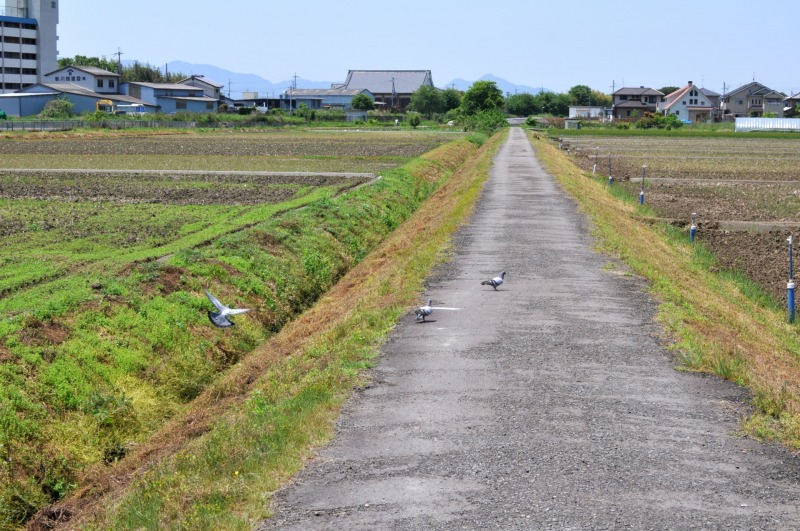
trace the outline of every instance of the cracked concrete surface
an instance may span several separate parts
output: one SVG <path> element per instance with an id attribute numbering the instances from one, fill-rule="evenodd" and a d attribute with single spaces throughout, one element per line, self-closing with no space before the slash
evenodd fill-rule
<path id="1" fill-rule="evenodd" d="M 660 329 L 653 319 L 655 308 L 642 281 L 624 273 L 623 267 L 594 252 L 587 222 L 552 178 L 542 170 L 523 131 L 515 127 L 497 155 L 491 176 L 470 223 L 455 236 L 456 258 L 433 274 L 424 298 L 433 297 L 433 305 L 461 309 L 436 311 L 426 323 L 415 323 L 411 311 L 393 332 L 373 373 L 375 381 L 349 402 L 338 424 L 336 439 L 273 500 L 274 517 L 261 523 L 258 529 L 787 529 L 800 529 L 800 458 L 784 449 L 736 435 L 739 419 L 746 409 L 746 391 L 717 378 L 675 371 L 674 361 L 659 341 Z M 496 292 L 479 282 L 507 270 L 506 283 Z"/>

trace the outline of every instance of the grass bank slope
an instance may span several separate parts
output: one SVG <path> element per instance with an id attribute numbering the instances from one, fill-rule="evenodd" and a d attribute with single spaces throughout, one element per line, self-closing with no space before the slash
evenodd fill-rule
<path id="1" fill-rule="evenodd" d="M 206 404 L 225 400 L 260 374 L 233 369 L 239 380 L 224 377 L 253 351 L 314 303 L 348 271 L 360 262 L 417 209 L 478 147 L 463 138 L 436 149 L 396 169 L 384 173 L 378 182 L 338 195 L 324 194 L 304 203 L 304 209 L 272 211 L 235 231 L 204 239 L 204 244 L 179 247 L 160 260 L 132 261 L 120 271 L 116 266 L 68 275 L 37 290 L 25 290 L 27 304 L 20 303 L 0 321 L 0 526 L 10 528 L 19 525 L 37 511 L 71 493 L 103 492 L 119 463 L 135 463 L 134 455 L 146 456 L 207 429 L 215 411 Z M 221 331 L 210 326 L 205 312 L 210 308 L 202 289 L 209 289 L 224 302 L 252 310 L 236 319 L 236 327 Z M 181 436 L 165 435 L 166 425 L 189 410 L 196 411 Z"/>
<path id="2" fill-rule="evenodd" d="M 330 438 L 339 408 L 355 387 L 364 383 L 363 370 L 370 366 L 380 346 L 401 315 L 418 302 L 425 278 L 437 262 L 446 258 L 450 236 L 468 216 L 487 176 L 492 156 L 504 137 L 499 134 L 477 152 L 461 141 L 403 168 L 417 183 L 442 184 L 407 220 L 395 226 L 390 235 L 328 290 L 315 305 L 297 317 L 192 402 L 188 408 L 161 431 L 110 470 L 98 469 L 85 480 L 86 487 L 69 500 L 40 513 L 39 523 L 66 515 L 74 516 L 63 528 L 132 529 L 152 528 L 251 529 L 254 523 L 267 516 L 270 494 L 301 467 L 316 447 Z M 359 233 L 370 232 L 367 226 L 352 229 Z"/>

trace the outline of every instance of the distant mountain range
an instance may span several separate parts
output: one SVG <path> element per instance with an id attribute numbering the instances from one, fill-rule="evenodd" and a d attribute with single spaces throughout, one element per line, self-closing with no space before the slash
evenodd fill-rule
<path id="1" fill-rule="evenodd" d="M 241 98 L 243 92 L 256 92 L 261 97 L 276 97 L 295 83 L 297 88 L 309 89 L 314 88 L 322 89 L 330 87 L 332 83 L 343 83 L 344 79 L 329 81 L 312 81 L 298 77 L 296 81 L 292 79 L 280 81 L 274 83 L 257 75 L 248 73 L 236 73 L 213 65 L 201 64 L 194 64 L 181 61 L 170 61 L 166 66 L 169 72 L 178 72 L 187 75 L 201 75 L 212 81 L 225 85 L 223 93 L 235 99 Z M 550 91 L 544 87 L 532 87 L 524 85 L 518 85 L 489 73 L 474 81 L 493 81 L 504 94 L 528 93 L 537 94 L 541 91 Z M 447 88 L 451 87 L 462 91 L 466 90 L 475 82 L 457 78 L 444 85 L 436 83 L 439 88 Z M 127 66 L 133 63 L 133 60 L 122 61 Z"/>

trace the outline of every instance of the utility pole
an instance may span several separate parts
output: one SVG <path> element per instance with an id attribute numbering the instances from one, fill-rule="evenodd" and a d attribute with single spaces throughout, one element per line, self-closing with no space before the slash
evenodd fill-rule
<path id="1" fill-rule="evenodd" d="M 117 52 L 113 55 L 118 55 L 118 67 L 117 74 L 122 75 L 121 56 L 123 53 L 119 47 L 118 48 Z"/>

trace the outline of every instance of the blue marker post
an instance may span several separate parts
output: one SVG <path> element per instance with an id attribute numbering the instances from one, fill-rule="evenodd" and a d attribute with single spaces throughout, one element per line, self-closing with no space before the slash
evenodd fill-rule
<path id="1" fill-rule="evenodd" d="M 689 236 L 690 234 L 690 243 L 694 243 L 696 235 L 697 230 L 696 219 L 696 213 L 692 213 L 692 219 L 690 227 Z"/>
<path id="2" fill-rule="evenodd" d="M 787 240 L 789 244 L 789 280 L 787 284 L 787 295 L 788 317 L 788 322 L 793 323 L 795 319 L 795 284 L 793 281 L 793 238 L 791 234 Z"/>
<path id="3" fill-rule="evenodd" d="M 596 147 L 595 158 L 593 169 L 593 175 L 595 175 L 597 171 L 598 162 L 599 152 L 600 147 Z"/>
<path id="4" fill-rule="evenodd" d="M 641 189 L 639 197 L 639 201 L 640 205 L 644 205 L 644 185 L 646 173 L 646 163 L 642 168 L 642 176 Z"/>

